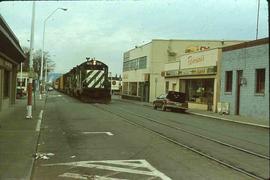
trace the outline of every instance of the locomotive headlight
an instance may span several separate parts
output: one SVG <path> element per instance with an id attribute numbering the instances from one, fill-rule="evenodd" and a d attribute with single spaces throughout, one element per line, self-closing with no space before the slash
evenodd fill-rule
<path id="1" fill-rule="evenodd" d="M 94 65 L 96 65 L 96 61 L 94 59 L 93 64 Z"/>

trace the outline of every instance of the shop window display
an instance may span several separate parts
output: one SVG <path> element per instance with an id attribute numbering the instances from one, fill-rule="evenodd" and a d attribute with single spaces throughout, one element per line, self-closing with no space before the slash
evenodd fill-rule
<path id="1" fill-rule="evenodd" d="M 213 99 L 214 79 L 195 79 L 193 80 L 187 80 L 186 87 L 187 85 L 186 89 L 187 99 L 188 101 L 200 104 L 205 104 L 209 105 L 208 110 L 211 110 L 213 102 Z"/>

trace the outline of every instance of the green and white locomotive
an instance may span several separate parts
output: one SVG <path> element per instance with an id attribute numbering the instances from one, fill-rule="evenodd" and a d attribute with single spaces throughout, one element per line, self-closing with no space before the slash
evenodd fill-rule
<path id="1" fill-rule="evenodd" d="M 67 73 L 63 75 L 63 91 L 70 95 L 78 98 L 85 102 L 90 102 L 109 103 L 111 100 L 111 96 L 110 92 L 111 86 L 108 77 L 108 66 L 102 62 L 94 59 L 88 60 L 77 66 L 72 69 Z"/>

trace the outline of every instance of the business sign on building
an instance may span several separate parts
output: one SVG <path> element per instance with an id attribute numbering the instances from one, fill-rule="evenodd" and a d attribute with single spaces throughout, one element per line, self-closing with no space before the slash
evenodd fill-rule
<path id="1" fill-rule="evenodd" d="M 196 75 L 211 74 L 216 74 L 217 70 L 215 66 L 213 66 L 211 67 L 194 68 L 188 69 L 183 69 L 179 71 L 179 75 Z"/>
<path id="2" fill-rule="evenodd" d="M 181 56 L 180 59 L 180 69 L 187 69 L 196 68 L 207 67 L 216 66 L 216 64 L 218 57 L 218 49 L 214 49 L 212 50 L 199 52 L 195 53 L 191 53 L 186 55 Z"/>

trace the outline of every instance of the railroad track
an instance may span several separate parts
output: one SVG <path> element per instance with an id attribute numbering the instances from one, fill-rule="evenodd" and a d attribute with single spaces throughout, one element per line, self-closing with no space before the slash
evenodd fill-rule
<path id="1" fill-rule="evenodd" d="M 255 179 L 269 179 L 269 177 L 263 177 L 266 175 L 262 175 L 257 173 L 250 169 L 246 170 L 245 168 L 234 165 L 237 164 L 237 163 L 219 158 L 216 157 L 193 146 L 188 145 L 179 141 L 174 138 L 169 136 L 167 133 L 163 133 L 152 128 L 147 127 L 146 125 L 142 124 L 137 121 L 135 122 L 126 117 L 128 116 L 112 110 L 111 110 L 106 107 L 99 105 L 92 105 L 97 108 L 115 115 L 122 118 L 122 120 L 128 123 L 142 128 L 150 132 L 155 134 L 164 139 L 179 146 L 183 147 L 193 152 L 212 160 L 221 164 L 229 168 L 239 172 Z M 231 144 L 226 143 L 216 139 L 210 138 L 206 136 L 190 131 L 184 129 L 179 127 L 173 126 L 169 124 L 155 120 L 155 119 L 140 115 L 126 110 L 122 108 L 117 108 L 121 112 L 125 112 L 132 116 L 138 117 L 140 118 L 156 124 L 165 127 L 181 132 L 186 133 L 193 136 L 222 146 L 236 151 L 241 152 L 247 155 L 255 157 L 260 161 L 264 162 L 265 164 L 269 164 L 269 156 L 268 156 L 254 152 L 251 151 Z"/>

